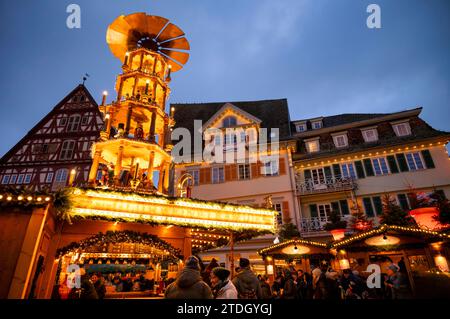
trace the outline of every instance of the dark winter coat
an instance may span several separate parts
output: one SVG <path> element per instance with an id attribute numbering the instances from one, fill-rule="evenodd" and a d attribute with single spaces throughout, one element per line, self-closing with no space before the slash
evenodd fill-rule
<path id="1" fill-rule="evenodd" d="M 260 298 L 265 299 L 270 299 L 272 296 L 272 294 L 270 286 L 267 282 L 263 281 L 260 281 L 260 282 L 262 297 Z"/>
<path id="2" fill-rule="evenodd" d="M 98 295 L 94 286 L 87 275 L 82 275 L 80 279 L 81 281 L 81 287 L 79 288 L 72 288 L 72 289 L 69 294 L 69 299 L 98 299 Z"/>
<path id="3" fill-rule="evenodd" d="M 106 292 L 106 288 L 102 279 L 99 279 L 94 283 L 94 287 L 97 293 L 99 299 L 104 299 Z"/>
<path id="4" fill-rule="evenodd" d="M 297 288 L 292 278 L 290 276 L 285 282 L 283 290 L 283 299 L 296 299 L 297 295 Z"/>
<path id="5" fill-rule="evenodd" d="M 176 281 L 170 284 L 167 288 L 165 292 L 165 299 L 212 299 L 213 297 L 210 287 L 203 281 L 199 271 L 197 270 L 185 267 L 178 273 Z"/>
<path id="6" fill-rule="evenodd" d="M 249 268 L 245 268 L 236 275 L 232 282 L 235 286 L 238 292 L 238 298 L 245 299 L 247 295 L 251 295 L 255 294 L 257 299 L 262 299 L 262 293 L 259 279 L 257 277 Z"/>

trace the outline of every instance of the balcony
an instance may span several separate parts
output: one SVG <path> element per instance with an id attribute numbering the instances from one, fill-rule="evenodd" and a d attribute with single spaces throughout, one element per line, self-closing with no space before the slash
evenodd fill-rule
<path id="1" fill-rule="evenodd" d="M 328 222 L 327 216 L 322 216 L 320 217 L 302 217 L 300 220 L 299 225 L 301 234 L 306 237 L 310 236 L 319 235 L 318 233 L 322 232 L 324 233 L 328 232 L 324 229 L 325 224 L 329 223 Z M 346 215 L 348 216 L 343 216 L 342 219 L 343 220 L 347 221 L 348 224 L 350 221 L 351 215 Z"/>
<path id="2" fill-rule="evenodd" d="M 314 180 L 310 179 L 304 182 L 299 182 L 297 178 L 297 185 L 296 183 L 297 191 L 300 196 L 315 194 L 335 192 L 351 190 L 355 190 L 357 187 L 357 185 L 353 178 L 329 178 L 327 179 L 323 179 L 318 182 Z"/>

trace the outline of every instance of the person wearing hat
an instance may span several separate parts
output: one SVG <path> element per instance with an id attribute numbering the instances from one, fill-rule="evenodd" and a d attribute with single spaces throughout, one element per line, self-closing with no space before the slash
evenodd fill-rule
<path id="1" fill-rule="evenodd" d="M 221 267 L 217 267 L 212 269 L 211 274 L 210 273 L 211 279 L 212 291 L 215 299 L 238 299 L 238 294 L 236 288 L 230 280 L 228 280 L 230 275 L 230 271 L 225 268 Z"/>
<path id="2" fill-rule="evenodd" d="M 240 270 L 239 272 L 232 281 L 238 292 L 238 299 L 262 299 L 262 293 L 260 284 L 258 279 L 254 273 L 250 269 L 250 261 L 245 258 L 240 258 L 239 264 Z"/>
<path id="3" fill-rule="evenodd" d="M 165 299 L 212 299 L 213 297 L 210 287 L 203 281 L 200 272 L 200 266 L 198 258 L 194 256 L 191 256 L 186 259 L 185 266 L 177 275 L 176 280 L 168 286 L 165 292 Z"/>
<path id="4" fill-rule="evenodd" d="M 403 274 L 399 270 L 399 268 L 394 264 L 388 265 L 387 271 L 388 279 L 385 283 L 387 287 L 391 290 L 392 299 L 407 299 L 411 298 L 411 295 L 408 284 Z"/>

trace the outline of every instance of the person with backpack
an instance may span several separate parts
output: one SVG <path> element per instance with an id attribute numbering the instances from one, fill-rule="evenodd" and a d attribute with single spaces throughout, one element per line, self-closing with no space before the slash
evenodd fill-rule
<path id="1" fill-rule="evenodd" d="M 238 299 L 262 299 L 262 293 L 260 283 L 256 275 L 251 271 L 250 266 L 250 261 L 245 258 L 240 258 L 239 264 L 240 270 L 239 272 L 232 281 L 238 292 Z"/>

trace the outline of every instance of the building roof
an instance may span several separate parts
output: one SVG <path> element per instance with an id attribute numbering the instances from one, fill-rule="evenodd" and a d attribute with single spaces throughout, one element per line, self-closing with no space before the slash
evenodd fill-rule
<path id="1" fill-rule="evenodd" d="M 258 118 L 261 120 L 261 127 L 266 128 L 279 128 L 280 140 L 288 138 L 291 136 L 290 124 L 290 118 L 287 99 L 279 99 L 275 100 L 246 101 L 230 102 L 195 103 L 174 103 L 170 106 L 175 108 L 174 112 L 174 116 L 176 123 L 174 128 L 182 127 L 187 128 L 192 134 L 194 129 L 194 120 L 202 120 L 203 124 L 207 121 L 227 103 L 229 103 Z"/>

